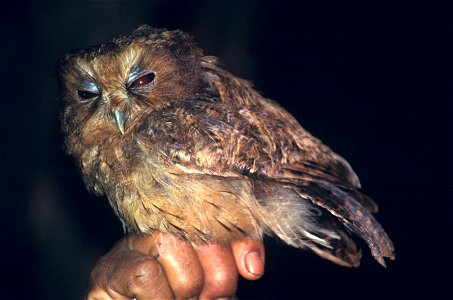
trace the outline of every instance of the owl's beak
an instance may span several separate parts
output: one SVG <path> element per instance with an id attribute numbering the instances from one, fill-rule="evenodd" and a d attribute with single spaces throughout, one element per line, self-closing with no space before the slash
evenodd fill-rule
<path id="1" fill-rule="evenodd" d="M 115 118 L 116 124 L 121 133 L 124 135 L 125 131 L 124 130 L 124 125 L 125 121 L 124 112 L 117 110 L 113 110 L 113 111 Z"/>

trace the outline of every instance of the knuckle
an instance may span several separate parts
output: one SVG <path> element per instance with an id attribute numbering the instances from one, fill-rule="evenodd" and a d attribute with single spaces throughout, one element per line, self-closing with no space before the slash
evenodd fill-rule
<path id="1" fill-rule="evenodd" d="M 222 286 L 223 286 L 231 280 L 231 276 L 225 272 L 216 272 L 210 277 L 209 282 L 211 285 Z"/>
<path id="2" fill-rule="evenodd" d="M 160 264 L 152 258 L 146 258 L 136 265 L 133 272 L 130 273 L 128 277 L 127 288 L 128 294 L 132 295 L 136 298 L 145 299 L 173 299 L 173 293 L 168 283 L 165 272 Z"/>
<path id="3" fill-rule="evenodd" d="M 135 267 L 133 272 L 130 275 L 130 281 L 131 285 L 138 287 L 145 287 L 164 276 L 162 267 L 154 259 L 150 258 L 143 258 Z"/>
<path id="4" fill-rule="evenodd" d="M 237 283 L 236 279 L 231 277 L 231 275 L 224 272 L 216 272 L 206 280 L 203 293 L 210 298 L 214 298 L 231 297 L 236 293 L 237 287 Z"/>
<path id="5" fill-rule="evenodd" d="M 199 295 L 203 287 L 203 277 L 201 276 L 186 274 L 177 278 L 177 280 L 172 282 L 172 287 L 177 298 L 188 298 L 194 296 Z"/>

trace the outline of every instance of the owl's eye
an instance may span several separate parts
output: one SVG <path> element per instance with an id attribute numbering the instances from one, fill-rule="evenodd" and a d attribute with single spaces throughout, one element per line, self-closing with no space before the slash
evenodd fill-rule
<path id="1" fill-rule="evenodd" d="M 154 84 L 155 77 L 155 73 L 153 72 L 151 72 L 140 76 L 139 77 L 134 79 L 129 85 L 128 88 L 134 89 L 138 89 L 152 87 Z"/>
<path id="2" fill-rule="evenodd" d="M 81 101 L 84 102 L 90 101 L 96 99 L 99 95 L 98 93 L 90 91 L 82 90 L 77 90 L 77 93 Z"/>
<path id="3" fill-rule="evenodd" d="M 100 90 L 97 85 L 94 82 L 87 80 L 83 81 L 82 81 L 79 87 L 79 89 L 77 89 L 77 94 L 81 102 L 88 102 L 97 99 L 100 95 Z"/>

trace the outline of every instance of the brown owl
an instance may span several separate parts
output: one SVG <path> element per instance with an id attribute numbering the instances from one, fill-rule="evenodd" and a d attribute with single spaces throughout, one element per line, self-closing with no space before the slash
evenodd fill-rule
<path id="1" fill-rule="evenodd" d="M 232 75 L 220 67 L 215 57 L 205 56 L 190 36 L 180 31 L 169 31 L 142 26 L 128 35 L 117 37 L 100 45 L 68 53 L 61 63 L 62 97 L 65 105 L 62 120 L 67 152 L 74 157 L 79 165 L 87 187 L 99 195 L 106 195 L 127 231 L 149 233 L 158 230 L 198 244 L 207 243 L 226 243 L 234 239 L 250 238 L 260 240 L 264 234 L 275 235 L 291 246 L 310 249 L 322 257 L 344 266 L 359 266 L 361 255 L 349 233 L 353 233 L 365 240 L 378 262 L 385 266 L 384 257 L 394 258 L 394 248 L 385 231 L 372 215 L 377 209 L 376 203 L 359 191 L 360 183 L 347 161 L 303 129 L 291 115 L 276 103 L 263 97 L 247 82 Z"/>

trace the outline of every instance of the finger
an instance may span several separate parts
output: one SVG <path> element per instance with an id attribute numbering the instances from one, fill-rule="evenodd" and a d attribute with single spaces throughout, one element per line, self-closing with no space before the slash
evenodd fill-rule
<path id="1" fill-rule="evenodd" d="M 188 299 L 199 295 L 202 290 L 203 282 L 203 270 L 198 259 L 197 254 L 190 244 L 186 242 L 169 235 L 160 234 L 156 240 L 156 250 L 158 255 L 157 259 L 165 271 L 169 283 L 176 299 Z"/>
<path id="2" fill-rule="evenodd" d="M 170 299 L 174 298 L 172 291 L 168 282 L 164 271 L 158 262 L 152 257 L 130 249 L 119 243 L 108 254 L 101 258 L 91 274 L 90 283 L 90 287 L 87 295 L 87 299 L 129 299 L 133 298 L 140 299 Z"/>
<path id="3" fill-rule="evenodd" d="M 195 246 L 195 251 L 197 252 L 199 260 L 204 271 L 204 282 L 203 289 L 200 295 L 200 299 L 232 298 L 235 295 L 237 288 L 238 273 L 236 268 L 234 259 L 230 247 L 224 245 L 214 244 L 208 244 L 210 245 Z"/>
<path id="4" fill-rule="evenodd" d="M 121 272 L 116 272 L 117 277 L 113 278 L 113 282 L 118 284 L 112 286 L 114 290 L 119 291 L 119 292 L 132 298 L 141 299 L 173 299 L 174 297 L 172 290 L 166 276 L 165 272 L 159 262 L 152 257 L 137 253 L 139 255 L 124 262 L 129 266 L 120 267 Z"/>
<path id="5" fill-rule="evenodd" d="M 263 243 L 259 241 L 249 240 L 240 240 L 236 241 L 233 241 L 231 246 L 235 261 L 237 267 L 240 274 L 245 278 L 249 280 L 256 280 L 262 277 L 264 273 L 265 252 L 264 248 Z"/>

